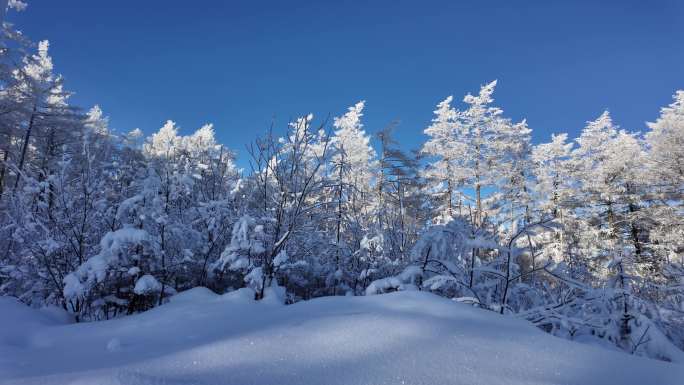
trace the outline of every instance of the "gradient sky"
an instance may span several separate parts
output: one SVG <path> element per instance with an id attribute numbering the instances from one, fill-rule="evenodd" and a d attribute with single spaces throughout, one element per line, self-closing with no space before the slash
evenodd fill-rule
<path id="1" fill-rule="evenodd" d="M 527 117 L 535 142 L 546 141 L 553 132 L 567 132 L 574 138 L 587 120 L 594 119 L 607 107 L 621 128 L 643 132 L 644 122 L 656 119 L 660 107 L 670 103 L 674 90 L 684 88 L 684 1 L 377 1 L 217 1 L 213 0 L 157 1 L 30 0 L 28 9 L 22 13 L 12 12 L 7 18 L 34 41 L 48 38 L 57 71 L 65 76 L 67 88 L 76 93 L 72 101 L 84 107 L 100 104 L 116 130 L 125 131 L 138 127 L 148 134 L 158 129 L 167 118 L 176 121 L 187 134 L 207 122 L 214 123 L 219 141 L 238 151 L 245 163 L 245 144 L 267 128 L 274 117 L 281 130 L 290 118 L 312 112 L 319 118 L 340 115 L 357 100 L 366 100 L 365 127 L 373 133 L 395 119 L 401 120 L 396 134 L 406 148 L 417 147 L 425 140 L 422 130 L 429 124 L 435 105 L 451 93 L 460 101 L 465 94 L 494 79 L 500 80 L 494 97 L 507 116 L 517 120 Z"/>

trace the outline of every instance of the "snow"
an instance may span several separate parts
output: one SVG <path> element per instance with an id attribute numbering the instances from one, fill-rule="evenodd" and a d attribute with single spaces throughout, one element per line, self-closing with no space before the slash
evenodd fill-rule
<path id="1" fill-rule="evenodd" d="M 27 349 L 40 345 L 40 336 L 33 334 L 34 331 L 42 329 L 44 327 L 71 323 L 72 319 L 66 312 L 58 308 L 50 307 L 39 310 L 31 309 L 12 297 L 0 297 L 0 379 L 4 377 L 3 370 L 9 356 L 5 353 L 8 348 Z"/>
<path id="2" fill-rule="evenodd" d="M 108 342 L 106 347 L 108 351 L 113 352 L 115 352 L 121 350 L 121 341 L 117 338 L 113 338 Z"/>
<path id="3" fill-rule="evenodd" d="M 282 250 L 284 251 L 279 252 L 277 256 L 273 259 L 273 264 L 275 267 L 279 267 L 284 264 L 288 261 L 289 257 L 287 254 L 286 250 Z"/>
<path id="4" fill-rule="evenodd" d="M 161 285 L 152 275 L 146 274 L 141 277 L 137 280 L 134 288 L 134 292 L 139 295 L 145 295 L 161 291 Z"/>
<path id="5" fill-rule="evenodd" d="M 396 276 L 378 279 L 370 283 L 365 292 L 366 295 L 374 295 L 394 291 L 416 290 L 417 288 L 414 283 L 416 278 L 422 273 L 421 269 L 417 266 L 409 266 L 402 272 Z"/>
<path id="6" fill-rule="evenodd" d="M 108 321 L 73 324 L 44 312 L 28 308 L 9 298 L 0 299 L 0 384 L 99 384 L 103 385 L 200 384 L 507 384 L 680 384 L 684 374 L 684 366 L 632 356 L 623 353 L 564 340 L 548 335 L 524 322 L 423 292 L 411 291 L 364 297 L 326 297 L 286 306 L 254 301 L 253 290 L 243 289 L 220 296 L 204 288 L 196 288 L 172 297 L 169 303 L 144 313 Z"/>

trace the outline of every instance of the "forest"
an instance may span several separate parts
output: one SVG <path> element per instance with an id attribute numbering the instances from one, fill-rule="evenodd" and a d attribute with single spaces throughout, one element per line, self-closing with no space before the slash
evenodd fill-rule
<path id="1" fill-rule="evenodd" d="M 162 305 L 178 293 L 202 286 L 220 294 L 250 287 L 257 302 L 268 299 L 289 304 L 326 296 L 367 296 L 398 291 L 425 291 L 507 317 L 523 319 L 550 334 L 571 340 L 598 339 L 628 353 L 669 361 L 674 348 L 684 349 L 684 90 L 673 90 L 672 102 L 646 118 L 646 126 L 622 129 L 608 111 L 590 117 L 578 138 L 556 133 L 545 143 L 533 144 L 527 121 L 513 121 L 495 101 L 496 80 L 487 82 L 478 90 L 457 90 L 434 107 L 433 119 L 423 127 L 401 127 L 425 133 L 421 147 L 410 150 L 395 139 L 393 122 L 384 127 L 364 126 L 365 101 L 360 101 L 324 120 L 305 114 L 284 126 L 265 127 L 256 140 L 242 148 L 230 148 L 218 142 L 210 123 L 185 136 L 171 119 L 148 137 L 139 130 L 123 133 L 109 126 L 107 115 L 100 107 L 71 105 L 69 90 L 53 64 L 47 40 L 36 43 L 4 22 L 0 44 L 0 295 L 14 297 L 31 307 L 58 306 L 81 322 L 98 322 L 143 312 Z M 238 152 L 249 168 L 236 166 Z"/>

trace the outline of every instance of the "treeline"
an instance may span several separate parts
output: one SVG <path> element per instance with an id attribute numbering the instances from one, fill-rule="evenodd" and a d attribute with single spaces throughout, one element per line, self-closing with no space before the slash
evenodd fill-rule
<path id="1" fill-rule="evenodd" d="M 124 134 L 112 130 L 98 106 L 85 112 L 69 104 L 69 93 L 54 71 L 46 41 L 35 46 L 5 23 L 2 30 L 0 65 L 0 294 L 14 296 L 33 306 L 58 305 L 86 322 L 140 312 L 160 304 L 176 292 L 203 285 L 220 293 L 249 286 L 258 300 L 268 297 L 290 302 L 326 295 L 367 295 L 398 290 L 427 290 L 487 309 L 527 319 L 550 333 L 569 338 L 598 338 L 632 353 L 670 360 L 676 345 L 684 348 L 684 90 L 640 135 L 618 129 L 607 111 L 586 125 L 579 138 L 569 142 L 566 134 L 554 135 L 549 143 L 532 145 L 527 122 L 511 122 L 493 102 L 494 81 L 456 106 L 451 96 L 438 104 L 423 147 L 408 153 L 393 139 L 391 126 L 377 132 L 374 139 L 362 129 L 363 101 L 332 121 L 316 124 L 310 115 L 297 119 L 279 132 L 268 131 L 248 147 L 250 170 L 237 170 L 233 152 L 216 142 L 211 124 L 185 137 L 171 120 L 146 139 L 139 130 Z"/>

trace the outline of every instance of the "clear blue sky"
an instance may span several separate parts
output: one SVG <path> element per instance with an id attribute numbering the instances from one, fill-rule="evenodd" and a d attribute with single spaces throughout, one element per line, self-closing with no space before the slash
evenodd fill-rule
<path id="1" fill-rule="evenodd" d="M 319 118 L 343 113 L 348 106 L 364 98 L 367 102 L 365 122 L 368 132 L 374 132 L 396 118 L 401 121 L 397 134 L 406 148 L 419 146 L 435 105 L 451 93 L 459 101 L 466 92 L 477 92 L 481 84 L 497 78 L 496 103 L 513 119 L 527 118 L 537 142 L 548 139 L 551 133 L 565 131 L 574 137 L 586 122 L 608 108 L 619 125 L 630 130 L 644 130 L 644 121 L 656 119 L 659 107 L 668 104 L 675 89 L 684 88 L 684 0 L 661 1 L 313 1 L 154 1 L 32 0 L 25 12 L 7 17 L 33 40 L 48 39 L 57 70 L 65 76 L 67 87 L 77 93 L 73 100 L 83 107 L 100 104 L 116 130 L 125 131 L 138 127 L 149 133 L 159 128 L 167 118 L 177 121 L 185 134 L 208 122 L 214 123 L 219 139 L 245 156 L 244 145 L 267 128 L 274 116 L 281 129 L 291 117 L 312 112 Z"/>

